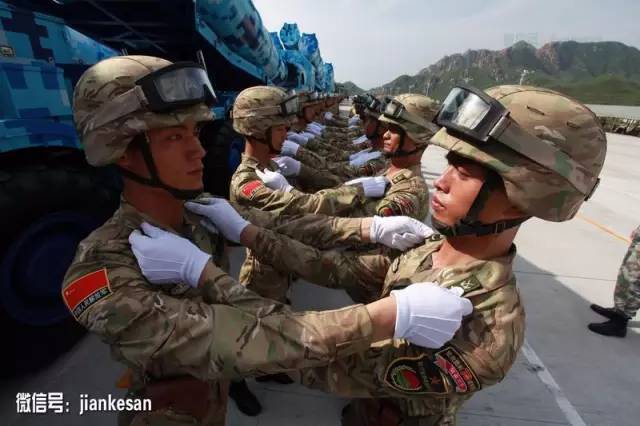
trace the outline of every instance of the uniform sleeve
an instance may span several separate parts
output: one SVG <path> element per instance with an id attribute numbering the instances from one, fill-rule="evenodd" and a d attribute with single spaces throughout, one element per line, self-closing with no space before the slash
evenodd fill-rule
<path id="1" fill-rule="evenodd" d="M 92 260 L 75 263 L 67 273 L 65 290 L 73 290 L 86 283 L 87 271 L 106 271 L 108 286 L 103 297 L 86 305 L 82 311 L 73 310 L 79 322 L 111 346 L 113 356 L 129 366 L 147 372 L 153 377 L 159 377 L 186 374 L 205 380 L 295 370 L 308 366 L 320 365 L 367 348 L 371 338 L 371 323 L 365 306 L 356 306 L 335 311 L 294 313 L 287 307 L 274 301 L 260 298 L 217 269 L 205 280 L 205 298 L 214 298 L 230 304 L 209 304 L 197 298 L 175 297 L 148 284 L 132 262 L 113 261 L 103 256 L 101 260 Z"/>
<path id="2" fill-rule="evenodd" d="M 422 188 L 409 183 L 398 185 L 398 190 L 392 186 L 390 190 L 386 193 L 384 198 L 375 206 L 375 214 L 381 216 L 408 216 L 420 220 L 424 220 L 428 211 L 428 202 L 429 198 L 428 189 L 425 184 Z"/>
<path id="3" fill-rule="evenodd" d="M 322 170 L 316 169 L 302 162 L 299 175 L 297 177 L 298 183 L 308 191 L 313 192 L 327 188 L 330 188 L 342 185 L 343 181 L 336 175 L 326 170 Z"/>
<path id="4" fill-rule="evenodd" d="M 333 248 L 339 245 L 351 247 L 366 244 L 362 238 L 361 232 L 362 218 L 341 218 L 316 214 L 310 214 L 286 216 L 239 205 L 231 203 L 242 217 L 258 227 L 270 229 L 279 234 L 285 235 L 295 239 L 304 244 L 309 244 L 318 249 L 324 249 Z"/>
<path id="5" fill-rule="evenodd" d="M 311 194 L 295 190 L 289 192 L 273 190 L 267 187 L 259 180 L 253 180 L 240 185 L 235 198 L 238 203 L 283 214 L 318 213 L 336 215 L 346 215 L 356 207 L 361 205 L 365 199 L 363 190 L 359 185 L 349 186 L 342 186 L 338 188 L 324 190 Z"/>
<path id="6" fill-rule="evenodd" d="M 264 263 L 270 264 L 275 268 L 285 273 L 292 273 L 315 284 L 331 288 L 342 288 L 350 292 L 372 294 L 372 289 L 376 289 L 379 296 L 391 260 L 390 256 L 380 249 L 370 252 L 361 253 L 334 250 L 322 251 L 283 235 L 277 234 L 269 230 L 261 229 L 258 233 L 254 244 L 250 247 L 257 259 Z M 305 230 L 300 228 L 299 233 L 304 234 Z"/>
<path id="7" fill-rule="evenodd" d="M 307 386 L 347 397 L 393 397 L 397 398 L 426 397 L 439 397 L 456 394 L 469 394 L 501 381 L 512 366 L 523 341 L 524 331 L 524 315 L 515 286 L 506 286 L 494 293 L 473 299 L 474 313 L 465 319 L 461 328 L 450 342 L 438 349 L 429 349 L 413 345 L 403 340 L 387 340 L 375 344 L 365 352 L 341 359 L 326 366 L 301 371 L 301 381 Z"/>

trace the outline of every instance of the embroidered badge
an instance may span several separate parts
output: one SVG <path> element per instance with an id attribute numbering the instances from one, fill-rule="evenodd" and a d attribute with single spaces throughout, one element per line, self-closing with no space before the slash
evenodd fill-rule
<path id="1" fill-rule="evenodd" d="M 439 351 L 435 354 L 435 363 L 446 375 L 452 379 L 456 386 L 456 392 L 461 393 L 475 392 L 481 388 L 480 382 L 473 371 L 455 348 L 451 346 L 446 346 L 443 350 Z"/>
<path id="2" fill-rule="evenodd" d="M 466 278 L 461 281 L 450 286 L 449 288 L 458 287 L 463 289 L 463 295 L 478 289 L 482 288 L 480 281 L 473 275 Z"/>
<path id="3" fill-rule="evenodd" d="M 379 214 L 382 216 L 394 216 L 394 210 L 390 207 L 383 207 L 383 208 L 379 210 Z"/>
<path id="4" fill-rule="evenodd" d="M 428 355 L 426 354 L 417 357 L 408 357 L 398 358 L 392 361 L 387 368 L 384 378 L 384 382 L 392 388 L 403 393 L 416 394 L 442 394 L 448 391 L 448 383 L 436 366 L 431 361 Z"/>
<path id="5" fill-rule="evenodd" d="M 241 191 L 244 196 L 249 199 L 253 199 L 253 198 L 258 191 L 262 188 L 264 188 L 264 186 L 262 182 L 258 180 L 257 180 L 249 182 L 241 187 Z"/>
<path id="6" fill-rule="evenodd" d="M 113 294 L 109 282 L 106 268 L 87 274 L 75 280 L 62 291 L 62 296 L 65 303 L 73 315 L 77 320 L 85 311 L 99 301 Z"/>

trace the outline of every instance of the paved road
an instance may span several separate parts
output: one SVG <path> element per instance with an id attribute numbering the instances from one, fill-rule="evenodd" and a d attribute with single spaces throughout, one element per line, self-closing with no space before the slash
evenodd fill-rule
<path id="1" fill-rule="evenodd" d="M 635 328 L 626 339 L 607 338 L 587 332 L 586 324 L 600 318 L 587 307 L 590 301 L 610 305 L 617 269 L 626 249 L 625 239 L 640 220 L 640 139 L 610 134 L 608 155 L 601 186 L 593 198 L 581 211 L 578 217 L 568 223 L 556 224 L 533 220 L 523 226 L 517 240 L 519 253 L 515 266 L 527 313 L 527 346 L 504 382 L 479 393 L 463 409 L 459 419 L 461 425 L 542 425 L 546 424 L 637 425 L 640 412 L 637 396 L 640 389 L 640 336 Z M 15 415 L 15 396 L 17 392 L 62 391 L 70 401 L 72 412 L 77 411 L 77 399 L 80 392 L 102 397 L 113 391 L 113 385 L 122 368 L 111 361 L 106 347 L 92 337 L 87 337 L 62 358 L 45 370 L 31 376 L 3 383 L 0 392 L 0 417 L 5 425 L 86 425 L 98 426 L 115 424 L 115 416 L 102 414 L 89 416 L 61 415 L 46 417 Z M 346 401 L 296 386 L 261 385 L 251 382 L 264 406 L 264 413 L 255 419 L 240 415 L 230 403 L 229 425 L 339 425 L 339 411 Z M 293 288 L 292 299 L 297 309 L 339 307 L 349 302 L 344 292 L 323 289 L 301 282 Z M 424 158 L 425 177 L 432 178 L 444 167 L 442 151 L 430 147 Z M 242 254 L 236 251 L 235 261 L 236 267 Z"/>

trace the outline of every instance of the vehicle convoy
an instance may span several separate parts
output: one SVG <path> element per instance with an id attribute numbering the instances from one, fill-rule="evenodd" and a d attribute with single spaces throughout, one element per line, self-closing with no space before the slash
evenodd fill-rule
<path id="1" fill-rule="evenodd" d="M 247 87 L 266 83 L 300 91 L 330 93 L 334 91 L 333 66 L 322 61 L 315 34 L 301 34 L 296 24 L 285 24 L 279 33 L 267 31 L 251 0 L 110 0 L 2 0 L 0 6 L 0 210 L 3 225 L 0 231 L 0 322 L 3 334 L 11 339 L 37 337 L 46 354 L 74 340 L 77 332 L 59 295 L 62 278 L 74 254 L 77 243 L 103 222 L 118 205 L 120 183 L 116 173 L 108 168 L 97 170 L 87 165 L 72 122 L 71 100 L 74 85 L 85 69 L 104 58 L 124 54 L 156 55 L 170 60 L 197 62 L 206 69 L 216 91 L 215 120 L 202 129 L 201 140 L 207 151 L 204 161 L 206 191 L 226 196 L 230 177 L 239 162 L 243 141 L 233 131 L 228 118 L 228 113 L 238 92 Z M 64 337 L 51 331 L 65 330 Z M 25 363 L 34 364 L 36 360 L 24 359 Z"/>

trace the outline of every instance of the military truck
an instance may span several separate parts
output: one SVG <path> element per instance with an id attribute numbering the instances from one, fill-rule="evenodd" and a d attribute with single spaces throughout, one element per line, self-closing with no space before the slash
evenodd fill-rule
<path id="1" fill-rule="evenodd" d="M 202 130 L 201 139 L 208 153 L 204 159 L 206 191 L 227 196 L 229 179 L 240 159 L 243 143 L 230 125 L 228 114 L 237 93 L 244 88 L 260 84 L 272 84 L 300 91 L 334 92 L 333 66 L 322 61 L 315 34 L 301 34 L 296 24 L 285 24 L 279 33 L 269 33 L 263 25 L 259 14 L 250 0 L 108 0 L 0 0 L 0 213 L 3 225 L 0 231 L 0 324 L 5 339 L 29 341 L 32 356 L 47 358 L 53 353 L 66 349 L 81 332 L 71 320 L 59 296 L 61 279 L 72 259 L 77 243 L 107 218 L 118 205 L 120 182 L 113 169 L 93 169 L 87 165 L 72 122 L 71 99 L 74 85 L 84 70 L 104 58 L 124 54 L 143 54 L 163 57 L 173 61 L 196 61 L 206 68 L 216 91 L 218 102 L 213 109 L 217 119 Z M 40 361 L 23 354 L 12 358 L 32 367 Z M 21 346 L 8 344 L 4 347 L 17 348 Z"/>

